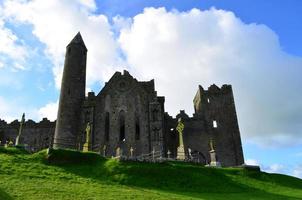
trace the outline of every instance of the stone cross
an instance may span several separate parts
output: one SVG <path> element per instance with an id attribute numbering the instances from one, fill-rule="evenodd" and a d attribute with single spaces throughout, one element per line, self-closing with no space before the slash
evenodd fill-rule
<path id="1" fill-rule="evenodd" d="M 86 130 L 86 141 L 83 146 L 83 150 L 84 152 L 88 152 L 90 149 L 90 137 L 91 127 L 89 122 L 88 121 L 86 128 L 85 132 Z"/>
<path id="2" fill-rule="evenodd" d="M 177 149 L 177 159 L 180 160 L 184 160 L 185 158 L 185 154 L 183 142 L 183 135 L 184 125 L 181 118 L 178 119 L 178 124 L 176 128 L 177 132 L 178 130 L 179 136 L 179 145 Z"/>
<path id="3" fill-rule="evenodd" d="M 103 155 L 105 158 L 106 154 L 106 147 L 107 149 L 106 145 L 104 145 L 103 150 Z"/>
<path id="4" fill-rule="evenodd" d="M 86 143 L 90 144 L 88 143 L 90 143 L 90 139 L 91 127 L 89 122 L 88 121 L 86 128 Z"/>
<path id="5" fill-rule="evenodd" d="M 132 159 L 133 155 L 133 152 L 134 150 L 131 146 L 130 151 L 130 156 Z"/>
<path id="6" fill-rule="evenodd" d="M 178 120 L 178 124 L 176 128 L 177 132 L 178 130 L 179 136 L 179 146 L 183 146 L 183 135 L 184 125 L 180 117 Z"/>
<path id="7" fill-rule="evenodd" d="M 209 146 L 210 144 L 210 151 L 214 151 L 213 139 L 210 139 Z"/>
<path id="8" fill-rule="evenodd" d="M 23 113 L 20 123 L 18 135 L 17 135 L 15 143 L 16 146 L 19 145 L 19 142 L 22 132 L 23 125 L 25 121 L 25 113 Z"/>

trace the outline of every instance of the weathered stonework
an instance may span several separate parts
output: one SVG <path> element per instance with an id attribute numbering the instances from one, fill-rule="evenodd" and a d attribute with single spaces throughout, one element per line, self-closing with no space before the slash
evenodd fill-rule
<path id="1" fill-rule="evenodd" d="M 61 88 L 58 113 L 53 146 L 55 148 L 69 148 L 73 149 L 77 148 L 77 143 L 81 126 L 80 127 L 81 117 L 81 113 L 82 107 L 85 97 L 86 71 L 86 67 L 87 49 L 79 32 L 68 45 L 66 49 L 65 60 Z"/>
<path id="2" fill-rule="evenodd" d="M 20 140 L 20 144 L 25 145 L 27 145 L 30 150 L 34 152 L 43 149 L 48 148 L 53 140 L 53 138 L 55 127 L 55 122 L 51 122 L 45 118 L 43 120 L 37 123 L 31 120 L 26 121 L 23 127 L 22 136 L 21 134 Z M 20 124 L 20 123 L 21 122 L 16 120 L 10 123 L 9 124 L 2 120 L 0 120 L 0 137 L 1 145 L 3 145 L 7 142 L 11 141 L 14 143 L 17 136 Z"/>
<path id="3" fill-rule="evenodd" d="M 171 158 L 177 158 L 177 148 L 180 144 L 176 128 L 179 117 L 184 124 L 183 137 L 183 145 L 185 153 L 185 160 L 192 160 L 204 164 L 210 164 L 210 146 L 208 142 L 212 141 L 217 161 L 223 166 L 236 166 L 244 163 L 240 136 L 232 89 L 231 85 L 224 85 L 220 88 L 215 85 L 210 86 L 207 91 L 199 86 L 193 102 L 195 112 L 191 118 L 182 110 L 175 118 L 165 112 L 165 98 L 157 95 L 154 85 L 154 80 L 142 82 L 131 76 L 128 71 L 116 72 L 97 95 L 91 91 L 85 98 L 86 54 L 87 50 L 79 33 L 67 47 L 62 83 L 56 129 L 54 122 L 45 122 L 36 123 L 29 121 L 25 122 L 23 137 L 24 142 L 33 145 L 39 144 L 39 149 L 46 147 L 54 133 L 54 148 L 69 148 L 83 150 L 83 146 L 86 141 L 86 131 L 87 123 L 90 123 L 90 139 L 89 150 L 98 152 L 105 156 L 127 156 L 133 158 L 153 152 L 161 152 L 160 155 Z M 15 140 L 20 123 L 16 121 L 10 124 L 0 121 L 0 137 L 2 141 L 9 139 Z"/>

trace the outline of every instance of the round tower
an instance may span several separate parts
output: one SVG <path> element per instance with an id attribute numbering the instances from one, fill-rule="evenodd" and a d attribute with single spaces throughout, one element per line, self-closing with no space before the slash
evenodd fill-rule
<path id="1" fill-rule="evenodd" d="M 85 98 L 86 70 L 87 49 L 82 38 L 80 33 L 78 33 L 67 46 L 66 50 L 64 66 L 63 74 L 62 78 L 59 105 L 56 124 L 53 147 L 56 148 L 64 148 L 77 149 L 77 138 L 80 133 L 81 111 L 83 102 Z"/>

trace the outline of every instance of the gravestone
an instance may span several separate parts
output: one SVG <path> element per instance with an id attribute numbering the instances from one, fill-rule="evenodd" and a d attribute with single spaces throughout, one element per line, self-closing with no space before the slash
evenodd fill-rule
<path id="1" fill-rule="evenodd" d="M 116 157 L 120 157 L 121 155 L 121 151 L 120 147 L 117 147 L 116 150 Z"/>
<path id="2" fill-rule="evenodd" d="M 167 155 L 169 160 L 171 157 L 171 152 L 168 150 Z"/>

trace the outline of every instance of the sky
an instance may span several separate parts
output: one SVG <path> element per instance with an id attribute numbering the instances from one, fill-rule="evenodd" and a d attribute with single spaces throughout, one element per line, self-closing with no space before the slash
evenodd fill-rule
<path id="1" fill-rule="evenodd" d="M 87 0 L 4 0 L 0 1 L 0 118 L 10 122 L 21 117 L 22 113 L 26 112 L 26 117 L 39 122 L 44 116 L 54 121 L 57 113 L 57 107 L 66 46 L 79 30 L 88 49 L 87 68 L 87 85 L 86 92 L 91 91 L 98 93 L 114 72 L 126 69 L 139 80 L 155 79 L 157 93 L 166 97 L 165 109 L 174 117 L 182 108 L 191 116 L 193 112 L 192 100 L 200 83 L 206 90 L 213 82 L 220 87 L 223 84 L 232 84 L 246 163 L 259 165 L 263 171 L 274 173 L 282 173 L 302 178 L 302 95 L 301 91 L 302 81 L 302 22 L 302 1 L 298 0 L 279 1 L 271 0 L 198 0 L 145 1 L 135 0 L 128 1 L 106 0 L 101 1 Z"/>

